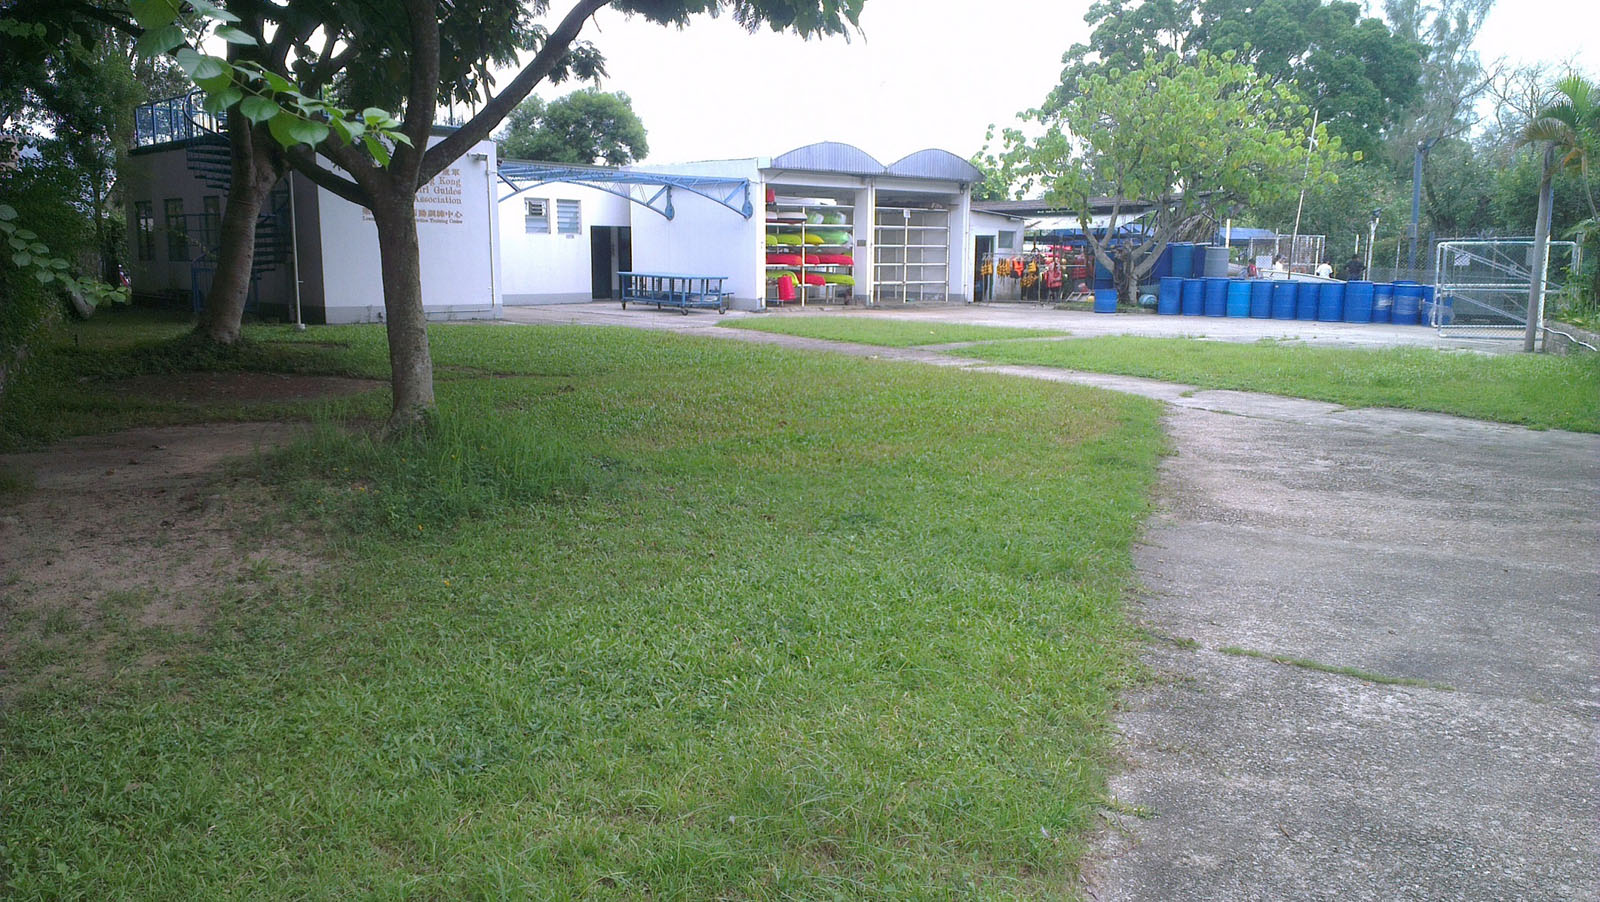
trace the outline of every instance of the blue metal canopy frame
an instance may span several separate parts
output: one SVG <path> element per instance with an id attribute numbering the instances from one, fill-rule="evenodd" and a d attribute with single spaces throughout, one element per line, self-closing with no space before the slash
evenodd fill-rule
<path id="1" fill-rule="evenodd" d="M 569 166 L 506 160 L 499 164 L 499 179 L 513 190 L 500 198 L 501 202 L 538 186 L 556 182 L 580 185 L 623 198 L 652 210 L 670 221 L 676 217 L 671 195 L 675 189 L 681 189 L 715 202 L 748 219 L 754 215 L 749 180 L 743 178 L 681 175 L 606 168 Z M 646 198 L 635 196 L 634 187 L 657 189 Z"/>

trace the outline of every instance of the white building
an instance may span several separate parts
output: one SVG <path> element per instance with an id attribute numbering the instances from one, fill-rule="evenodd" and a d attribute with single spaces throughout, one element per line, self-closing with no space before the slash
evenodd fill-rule
<path id="1" fill-rule="evenodd" d="M 971 210 L 971 187 L 982 175 L 966 161 L 946 151 L 924 150 L 887 166 L 849 145 L 821 142 L 776 157 L 623 168 L 584 167 L 497 160 L 494 143 L 484 140 L 425 187 L 417 199 L 424 308 L 430 319 L 497 318 L 504 305 L 579 303 L 618 297 L 619 272 L 683 273 L 721 277 L 735 307 L 757 309 L 778 304 L 945 302 L 971 299 L 977 258 L 1005 235 L 1007 222 Z M 216 132 L 218 123 L 186 96 L 141 107 L 126 181 L 134 293 L 199 305 L 209 287 L 229 174 L 227 141 Z M 381 322 L 383 309 L 376 231 L 371 214 L 294 173 L 275 190 L 260 219 L 251 305 L 259 313 L 313 323 Z"/>

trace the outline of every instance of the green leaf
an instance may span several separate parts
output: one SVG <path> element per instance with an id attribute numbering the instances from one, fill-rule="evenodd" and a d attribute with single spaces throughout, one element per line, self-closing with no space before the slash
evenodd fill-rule
<path id="1" fill-rule="evenodd" d="M 18 267 L 26 267 L 30 265 L 33 259 L 31 255 L 25 251 L 20 251 L 12 255 L 12 263 Z"/>
<path id="2" fill-rule="evenodd" d="M 229 25 L 224 25 L 216 28 L 214 34 L 228 43 L 247 46 L 254 46 L 258 44 L 256 38 L 239 28 Z"/>
<path id="3" fill-rule="evenodd" d="M 146 30 L 138 39 L 135 46 L 136 52 L 142 56 L 149 57 L 159 56 L 183 44 L 187 38 L 179 25 L 173 24 L 156 29 Z"/>
<path id="4" fill-rule="evenodd" d="M 208 78 L 199 78 L 193 79 L 196 85 L 206 92 L 216 93 L 228 89 L 233 83 L 231 74 L 224 74 Z"/>
<path id="5" fill-rule="evenodd" d="M 387 166 L 391 158 L 388 150 L 374 135 L 368 134 L 363 137 L 363 141 L 369 152 L 380 166 Z"/>
<path id="6" fill-rule="evenodd" d="M 230 83 L 221 90 L 206 94 L 202 106 L 207 112 L 216 113 L 221 113 L 240 101 L 244 96 L 242 90 Z"/>
<path id="7" fill-rule="evenodd" d="M 203 57 L 198 51 L 192 48 L 182 48 L 174 56 L 175 61 L 186 74 L 193 77 Z"/>
<path id="8" fill-rule="evenodd" d="M 0 204 L 0 221 L 11 221 L 16 219 L 18 215 L 14 207 L 7 204 Z"/>
<path id="9" fill-rule="evenodd" d="M 238 22 L 240 18 L 208 0 L 188 0 L 196 12 L 205 17 L 225 22 Z"/>
<path id="10" fill-rule="evenodd" d="M 291 134 L 302 143 L 315 146 L 327 138 L 330 130 L 326 124 L 312 120 L 304 119 L 297 117 L 291 127 Z"/>
<path id="11" fill-rule="evenodd" d="M 202 79 L 210 79 L 226 75 L 231 77 L 232 67 L 227 61 L 219 57 L 204 54 L 196 64 L 194 70 L 189 73 L 197 82 Z"/>
<path id="12" fill-rule="evenodd" d="M 258 95 L 253 94 L 244 98 L 240 104 L 240 112 L 252 122 L 257 124 L 275 117 L 281 112 L 281 108 L 271 99 Z"/>
<path id="13" fill-rule="evenodd" d="M 409 147 L 414 146 L 410 138 L 403 133 L 396 131 L 389 131 L 384 134 L 392 140 L 398 143 L 403 144 Z"/>
<path id="14" fill-rule="evenodd" d="M 174 22 L 179 14 L 179 0 L 128 0 L 129 11 L 137 23 L 146 30 L 162 28 Z"/>
<path id="15" fill-rule="evenodd" d="M 293 123 L 299 119 L 287 111 L 283 111 L 268 121 L 269 132 L 279 144 L 286 148 L 294 147 L 301 143 L 293 134 Z"/>
<path id="16" fill-rule="evenodd" d="M 33 274 L 36 280 L 42 284 L 47 284 L 56 278 L 56 274 L 50 270 L 42 269 L 37 269 Z"/>
<path id="17" fill-rule="evenodd" d="M 293 90 L 294 86 L 292 82 L 280 75 L 269 70 L 264 70 L 260 73 L 269 87 L 275 92 L 284 93 Z"/>

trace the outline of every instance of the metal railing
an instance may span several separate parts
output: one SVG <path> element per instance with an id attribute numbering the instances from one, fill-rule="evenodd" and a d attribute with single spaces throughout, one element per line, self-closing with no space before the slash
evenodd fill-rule
<path id="1" fill-rule="evenodd" d="M 197 90 L 188 94 L 147 103 L 135 110 L 135 131 L 133 143 L 134 148 L 149 147 L 185 141 L 201 136 L 219 134 L 222 128 L 221 117 L 204 109 L 202 105 L 203 93 Z"/>

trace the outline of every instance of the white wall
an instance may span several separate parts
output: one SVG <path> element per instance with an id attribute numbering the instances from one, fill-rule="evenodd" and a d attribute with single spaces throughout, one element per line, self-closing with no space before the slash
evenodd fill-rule
<path id="1" fill-rule="evenodd" d="M 500 306 L 496 245 L 499 237 L 494 195 L 495 144 L 485 139 L 418 192 L 417 201 L 423 311 L 432 319 L 496 317 Z M 369 211 L 321 189 L 318 196 L 327 322 L 336 323 L 382 321 L 384 308 L 376 227 Z M 430 145 L 443 139 L 435 136 Z"/>
<path id="2" fill-rule="evenodd" d="M 631 225 L 631 203 L 625 198 L 581 185 L 553 183 L 531 188 L 499 202 L 500 257 L 503 301 L 507 306 L 562 303 L 585 303 L 593 297 L 591 230 L 595 227 L 625 227 Z M 583 231 L 577 234 L 560 234 L 556 227 L 556 200 L 578 200 Z M 548 232 L 529 234 L 526 229 L 525 201 L 528 197 L 546 200 L 550 223 Z M 500 183 L 497 197 L 509 194 L 512 189 Z"/>
<path id="3" fill-rule="evenodd" d="M 669 221 L 655 212 L 636 206 L 632 213 L 633 270 L 637 271 L 726 276 L 725 288 L 734 295 L 729 305 L 741 309 L 758 309 L 763 302 L 765 269 L 764 222 L 761 203 L 763 192 L 756 160 L 750 159 L 643 168 L 683 175 L 705 175 L 750 179 L 753 214 L 750 219 L 714 201 L 678 188 L 672 194 L 675 218 Z M 639 186 L 634 195 L 647 198 L 659 189 L 654 186 Z M 743 197 L 735 198 L 734 206 L 742 205 Z"/>

